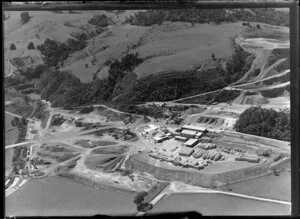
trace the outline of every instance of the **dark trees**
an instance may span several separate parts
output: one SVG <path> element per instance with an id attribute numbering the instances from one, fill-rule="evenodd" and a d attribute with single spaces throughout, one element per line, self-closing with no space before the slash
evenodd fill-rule
<path id="1" fill-rule="evenodd" d="M 90 24 L 102 27 L 104 27 L 108 26 L 108 19 L 105 15 L 101 14 L 103 15 L 96 15 L 87 22 L 90 23 Z"/>
<path id="2" fill-rule="evenodd" d="M 33 42 L 30 42 L 27 47 L 27 49 L 32 50 L 30 49 L 35 49 Z"/>
<path id="3" fill-rule="evenodd" d="M 15 44 L 13 43 L 11 43 L 10 48 L 10 50 L 15 50 L 16 48 Z"/>
<path id="4" fill-rule="evenodd" d="M 250 134 L 261 136 L 277 139 L 279 140 L 290 141 L 290 129 L 291 131 L 290 122 L 290 116 L 283 112 L 278 112 L 272 109 L 266 109 L 258 107 L 251 107 L 246 110 L 241 114 L 234 127 L 236 131 L 245 133 Z"/>
<path id="5" fill-rule="evenodd" d="M 28 12 L 25 12 L 21 13 L 20 17 L 21 15 L 21 20 L 23 24 L 27 23 L 30 19 L 30 16 Z"/>
<path id="6" fill-rule="evenodd" d="M 134 201 L 134 203 L 137 205 L 142 204 L 144 201 L 145 195 L 146 197 L 148 193 L 145 191 L 143 191 L 139 193 L 135 196 Z"/>

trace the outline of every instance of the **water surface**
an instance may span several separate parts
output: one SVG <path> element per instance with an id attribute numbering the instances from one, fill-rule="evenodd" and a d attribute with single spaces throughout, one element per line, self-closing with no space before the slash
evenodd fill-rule
<path id="1" fill-rule="evenodd" d="M 133 215 L 136 211 L 136 207 L 133 201 L 135 194 L 113 191 L 105 189 L 97 189 L 54 177 L 43 179 L 29 180 L 26 184 L 13 194 L 6 198 L 5 203 L 5 215 L 8 216 L 12 215 L 17 216 L 89 216 L 97 214 L 114 215 Z"/>

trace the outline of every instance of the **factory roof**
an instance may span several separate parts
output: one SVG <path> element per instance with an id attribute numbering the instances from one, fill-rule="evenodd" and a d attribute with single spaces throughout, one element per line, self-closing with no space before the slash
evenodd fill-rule
<path id="1" fill-rule="evenodd" d="M 179 154 L 184 154 L 188 155 L 194 152 L 194 149 L 186 147 L 182 147 L 180 151 L 179 150 Z"/>
<path id="2" fill-rule="evenodd" d="M 181 132 L 182 134 L 195 135 L 196 133 L 196 131 L 186 130 L 182 130 Z"/>
<path id="3" fill-rule="evenodd" d="M 175 136 L 175 140 L 176 139 L 186 140 L 188 138 L 181 136 Z"/>
<path id="4" fill-rule="evenodd" d="M 163 140 L 167 138 L 167 136 L 156 136 L 152 139 L 157 140 Z"/>
<path id="5" fill-rule="evenodd" d="M 190 139 L 183 144 L 187 145 L 192 145 L 198 142 L 198 139 Z"/>
<path id="6" fill-rule="evenodd" d="M 205 127 L 201 127 L 192 125 L 183 125 L 182 128 L 185 129 L 196 131 L 204 132 L 206 129 Z"/>

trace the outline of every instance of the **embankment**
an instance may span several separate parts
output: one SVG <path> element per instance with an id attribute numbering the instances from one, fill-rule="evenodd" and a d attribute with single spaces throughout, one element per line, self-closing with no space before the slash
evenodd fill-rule
<path id="1" fill-rule="evenodd" d="M 198 171 L 188 171 L 162 168 L 162 167 L 155 165 L 134 157 L 131 161 L 132 169 L 152 174 L 155 177 L 162 180 L 179 181 L 193 185 L 207 187 L 212 188 L 217 187 L 223 185 L 232 184 L 230 183 L 241 181 L 260 176 L 270 173 L 269 164 L 259 164 L 245 168 L 237 169 L 220 173 L 215 174 L 211 174 Z"/>
<path id="2" fill-rule="evenodd" d="M 88 178 L 74 173 L 68 172 L 61 172 L 56 175 L 56 176 L 62 179 L 74 182 L 87 186 L 93 187 L 99 189 L 106 189 L 117 192 L 120 192 L 134 194 L 137 193 L 134 191 L 123 189 L 120 187 L 118 187 L 111 185 L 104 184 L 93 181 Z"/>

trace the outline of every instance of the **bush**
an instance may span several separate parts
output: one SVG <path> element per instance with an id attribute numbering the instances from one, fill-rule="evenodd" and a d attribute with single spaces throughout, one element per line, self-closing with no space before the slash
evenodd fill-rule
<path id="1" fill-rule="evenodd" d="M 139 193 L 135 196 L 134 201 L 134 203 L 137 205 L 139 205 L 144 202 L 145 195 L 146 197 L 148 193 L 145 191 L 143 191 Z"/>
<path id="2" fill-rule="evenodd" d="M 93 106 L 89 106 L 91 107 L 83 107 L 80 111 L 81 114 L 86 114 L 92 112 L 94 110 Z"/>
<path id="3" fill-rule="evenodd" d="M 16 50 L 16 47 L 14 43 L 11 43 L 10 48 L 10 50 Z"/>
<path id="4" fill-rule="evenodd" d="M 27 47 L 27 49 L 32 50 L 30 49 L 35 49 L 33 42 L 30 42 Z"/>
<path id="5" fill-rule="evenodd" d="M 47 38 L 44 43 L 44 44 L 36 46 L 38 50 L 40 50 L 43 56 L 44 63 L 50 66 L 56 66 L 60 63 L 61 63 L 66 59 L 67 59 L 70 54 L 83 49 L 86 45 L 86 41 L 84 40 L 80 40 L 68 39 L 66 43 L 61 43 Z"/>
<path id="6" fill-rule="evenodd" d="M 248 21 L 241 24 L 247 26 L 251 26 L 249 22 L 253 22 L 253 21 L 271 24 L 281 26 L 289 26 L 289 17 L 288 13 L 283 12 L 265 8 L 258 9 L 250 9 L 255 13 L 253 14 L 250 12 L 243 9 L 239 10 L 233 9 L 234 13 L 229 13 L 224 9 L 188 9 L 182 10 L 178 9 L 166 10 L 149 10 L 142 12 L 140 12 L 129 18 L 125 21 L 133 25 L 150 26 L 156 24 L 160 24 L 164 21 L 178 22 L 177 21 L 193 23 L 207 23 L 214 22 L 217 24 L 224 22 Z"/>
<path id="7" fill-rule="evenodd" d="M 21 20 L 23 24 L 27 23 L 30 19 L 30 16 L 28 12 L 25 12 L 21 13 L 20 17 L 21 15 Z"/>
<path id="8" fill-rule="evenodd" d="M 40 78 L 40 77 L 42 73 L 47 71 L 50 68 L 46 65 L 41 64 L 37 66 L 33 69 L 34 68 L 28 68 L 24 71 L 20 71 L 22 75 L 26 77 L 26 79 L 31 80 L 35 78 Z"/>
<path id="9" fill-rule="evenodd" d="M 104 15 L 94 15 L 96 16 L 92 16 L 94 17 L 92 18 L 87 22 L 93 25 L 100 26 L 100 27 L 104 27 L 108 26 L 108 18 Z"/>

